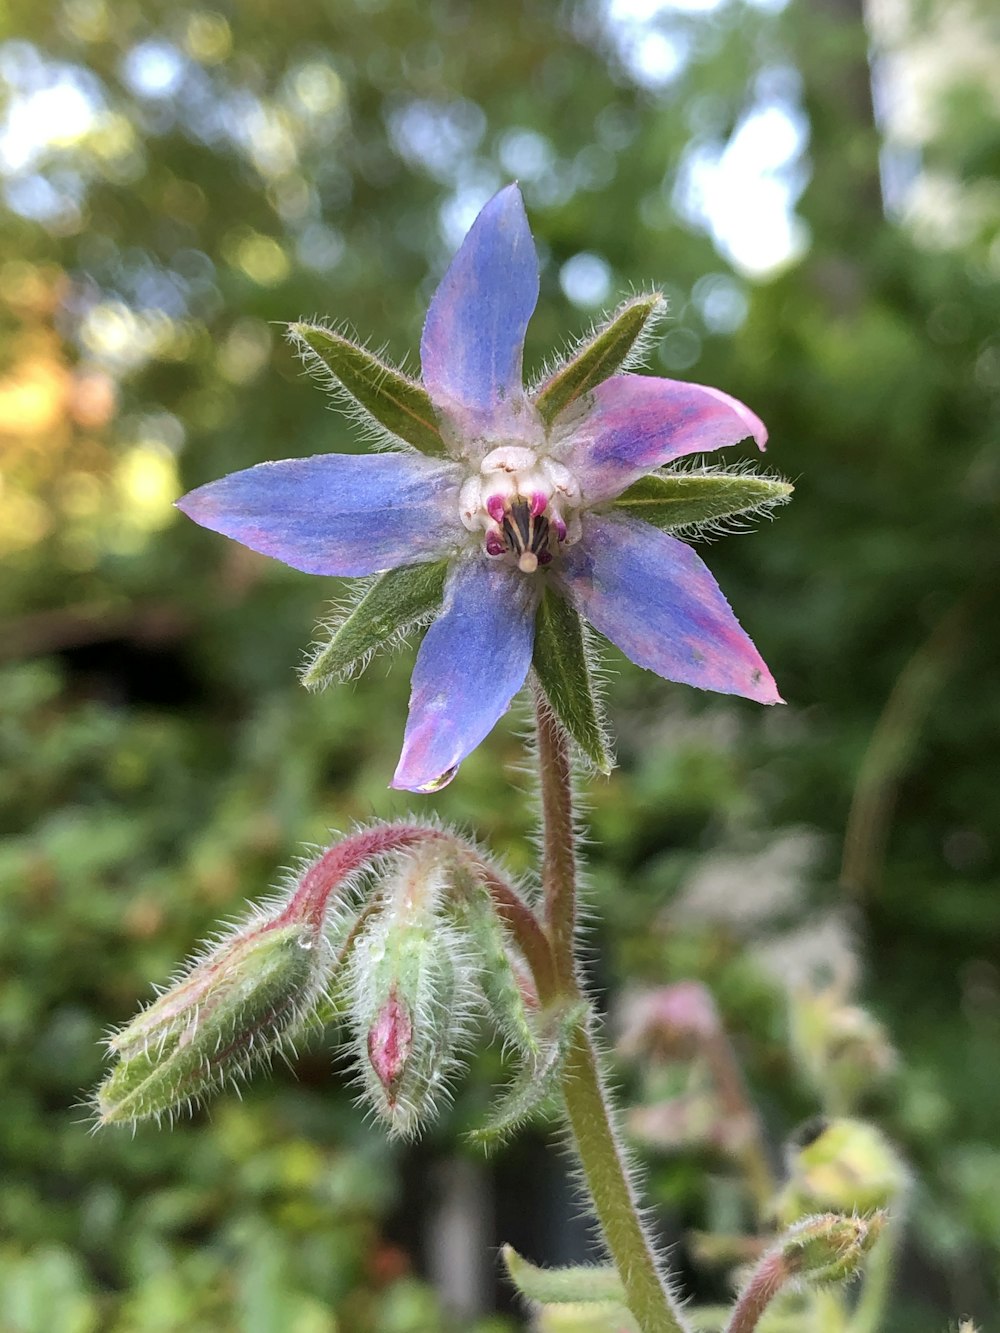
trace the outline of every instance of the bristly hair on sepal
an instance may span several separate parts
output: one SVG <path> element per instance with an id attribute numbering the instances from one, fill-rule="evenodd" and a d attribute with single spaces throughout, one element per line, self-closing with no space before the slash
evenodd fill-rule
<path id="1" fill-rule="evenodd" d="M 295 1048 L 293 1043 L 315 1021 L 333 972 L 334 955 L 320 923 L 290 919 L 282 912 L 263 920 L 258 912 L 192 958 L 167 989 L 108 1040 L 108 1050 L 118 1062 L 95 1093 L 93 1103 L 99 1124 L 132 1124 L 143 1119 L 175 1115 L 196 1105 L 227 1083 L 238 1084 L 254 1069 Z"/>
<path id="2" fill-rule="evenodd" d="M 346 601 L 322 627 L 328 637 L 316 643 L 301 672 L 302 683 L 311 690 L 319 690 L 334 682 L 346 680 L 363 672 L 375 654 L 401 646 L 411 634 L 430 622 L 442 604 L 448 563 L 441 561 L 397 568 L 357 583 Z"/>
<path id="3" fill-rule="evenodd" d="M 773 517 L 774 511 L 790 500 L 795 487 L 772 471 L 759 471 L 752 460 L 738 461 L 722 469 L 695 459 L 683 460 L 640 478 L 611 503 L 610 512 L 623 512 L 683 539 L 708 541 L 720 536 L 748 531 L 756 521 Z"/>
<path id="4" fill-rule="evenodd" d="M 551 425 L 557 416 L 604 380 L 642 364 L 655 338 L 655 331 L 666 312 L 667 301 L 658 289 L 634 294 L 610 314 L 594 323 L 589 331 L 570 346 L 566 353 L 547 364 L 529 391 L 529 395 L 547 425 Z"/>
<path id="5" fill-rule="evenodd" d="M 447 453 L 434 408 L 424 387 L 393 365 L 382 354 L 371 351 L 348 327 L 336 328 L 326 321 L 316 319 L 289 324 L 287 337 L 305 367 L 354 419 L 368 430 L 372 443 L 397 449 L 402 441 L 425 454 L 440 456 Z"/>

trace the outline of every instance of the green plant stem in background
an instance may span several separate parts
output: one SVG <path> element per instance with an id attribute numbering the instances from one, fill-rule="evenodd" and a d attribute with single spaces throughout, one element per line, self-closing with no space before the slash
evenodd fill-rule
<path id="1" fill-rule="evenodd" d="M 882 1326 L 891 1289 L 896 1253 L 901 1230 L 898 1218 L 891 1221 L 872 1251 L 864 1271 L 863 1283 L 848 1326 L 849 1333 L 877 1333 Z"/>
<path id="2" fill-rule="evenodd" d="M 686 1333 L 686 1325 L 672 1299 L 643 1226 L 623 1151 L 616 1134 L 587 1017 L 577 1026 L 562 1074 L 561 1087 L 573 1143 L 603 1236 L 622 1283 L 628 1307 L 643 1333 Z M 576 872 L 571 759 L 567 739 L 536 689 L 537 743 L 543 818 L 543 854 L 542 871 L 546 925 L 553 948 L 558 997 L 572 1002 L 583 999 L 577 974 L 574 945 L 576 926 Z"/>

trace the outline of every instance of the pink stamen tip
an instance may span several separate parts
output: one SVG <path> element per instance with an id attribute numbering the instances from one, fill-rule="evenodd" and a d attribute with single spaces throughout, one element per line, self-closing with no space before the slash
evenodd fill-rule
<path id="1" fill-rule="evenodd" d="M 553 529 L 559 542 L 565 541 L 567 534 L 567 524 L 560 518 L 553 516 L 550 522 Z"/>
<path id="2" fill-rule="evenodd" d="M 491 532 L 486 536 L 485 548 L 488 555 L 493 556 L 499 556 L 505 553 L 506 547 L 502 537 L 497 533 Z"/>
<path id="3" fill-rule="evenodd" d="M 505 512 L 504 501 L 502 497 L 496 495 L 488 498 L 486 502 L 486 509 L 488 514 L 494 521 L 498 523 L 502 522 Z"/>
<path id="4" fill-rule="evenodd" d="M 548 498 L 542 493 L 537 492 L 532 496 L 531 503 L 531 517 L 537 517 L 543 514 L 548 502 Z"/>

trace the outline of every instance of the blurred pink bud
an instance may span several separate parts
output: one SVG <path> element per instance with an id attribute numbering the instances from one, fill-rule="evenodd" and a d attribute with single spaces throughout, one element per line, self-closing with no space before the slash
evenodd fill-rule
<path id="1" fill-rule="evenodd" d="M 713 996 L 701 982 L 683 981 L 631 996 L 624 1004 L 620 1024 L 619 1052 L 626 1057 L 658 1056 L 662 1058 L 691 1058 L 707 1039 L 717 1036 L 723 1030 Z"/>

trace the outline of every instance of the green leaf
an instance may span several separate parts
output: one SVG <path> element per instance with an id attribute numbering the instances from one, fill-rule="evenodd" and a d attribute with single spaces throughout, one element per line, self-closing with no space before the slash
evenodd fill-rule
<path id="1" fill-rule="evenodd" d="M 535 404 L 547 426 L 559 413 L 586 393 L 627 365 L 643 333 L 666 306 L 660 293 L 650 293 L 635 297 L 626 302 L 588 339 L 584 341 L 569 360 L 557 368 L 542 384 L 537 392 Z"/>
<path id="2" fill-rule="evenodd" d="M 334 680 L 343 678 L 362 665 L 373 652 L 384 646 L 398 634 L 418 623 L 434 611 L 442 603 L 448 562 L 442 561 L 391 570 L 380 576 L 344 620 L 336 627 L 330 640 L 319 648 L 302 673 L 301 679 L 309 689 L 323 688 Z"/>
<path id="3" fill-rule="evenodd" d="M 794 489 L 791 484 L 777 479 L 740 472 L 652 474 L 638 480 L 616 499 L 615 508 L 665 530 L 722 520 L 743 514 L 764 512 L 787 501 Z"/>
<path id="4" fill-rule="evenodd" d="M 501 1255 L 511 1281 L 523 1297 L 539 1304 L 562 1304 L 623 1303 L 625 1295 L 618 1273 L 612 1265 L 566 1267 L 546 1269 L 535 1266 L 521 1256 L 508 1244 L 502 1248 Z"/>
<path id="5" fill-rule="evenodd" d="M 542 1108 L 545 1102 L 557 1093 L 559 1078 L 575 1032 L 585 1013 L 585 1005 L 577 1004 L 566 1007 L 557 1007 L 540 1016 L 539 1025 L 541 1034 L 537 1056 L 524 1060 L 510 1084 L 493 1107 L 484 1123 L 468 1135 L 470 1140 L 485 1147 L 494 1147 L 504 1142 Z"/>
<path id="6" fill-rule="evenodd" d="M 566 600 L 547 589 L 539 607 L 533 656 L 533 665 L 547 700 L 557 719 L 575 743 L 600 772 L 608 774 L 615 765 L 608 746 L 601 712 L 587 661 L 583 623 L 578 613 Z"/>
<path id="7" fill-rule="evenodd" d="M 425 453 L 441 454 L 446 452 L 431 400 L 422 386 L 368 350 L 329 328 L 299 322 L 289 326 L 289 336 L 303 354 L 306 364 L 315 368 L 317 360 L 375 421 L 394 435 Z"/>

